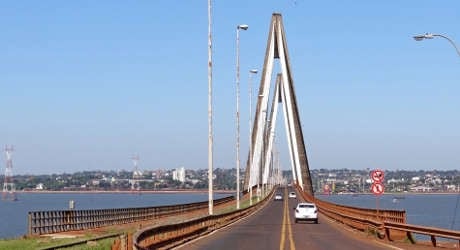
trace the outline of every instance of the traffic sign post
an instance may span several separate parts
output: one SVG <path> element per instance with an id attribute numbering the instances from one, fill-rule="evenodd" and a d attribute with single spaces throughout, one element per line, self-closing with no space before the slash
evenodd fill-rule
<path id="1" fill-rule="evenodd" d="M 377 218 L 379 218 L 379 202 L 380 194 L 381 196 L 384 192 L 384 187 L 383 183 L 384 179 L 384 173 L 382 170 L 378 169 L 371 171 L 370 176 L 373 182 L 371 188 L 372 193 L 376 195 L 376 204 Z"/>

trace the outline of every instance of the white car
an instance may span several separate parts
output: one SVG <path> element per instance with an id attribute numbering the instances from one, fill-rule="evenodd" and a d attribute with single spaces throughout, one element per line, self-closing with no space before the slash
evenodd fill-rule
<path id="1" fill-rule="evenodd" d="M 314 221 L 317 225 L 318 221 L 318 211 L 316 205 L 313 203 L 298 203 L 298 204 L 295 209 L 295 221 L 296 223 L 301 220 L 312 221 Z"/>
<path id="2" fill-rule="evenodd" d="M 276 201 L 280 200 L 281 202 L 283 199 L 283 198 L 281 194 L 276 194 L 274 200 Z"/>
<path id="3" fill-rule="evenodd" d="M 294 192 L 290 192 L 288 197 L 291 198 L 296 198 L 296 193 Z"/>

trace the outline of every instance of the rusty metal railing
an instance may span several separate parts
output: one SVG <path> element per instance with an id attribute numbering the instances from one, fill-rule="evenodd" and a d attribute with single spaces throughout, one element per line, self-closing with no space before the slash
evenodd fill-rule
<path id="1" fill-rule="evenodd" d="M 273 191 L 270 195 L 266 196 L 262 201 L 246 208 L 226 213 L 216 215 L 212 215 L 194 219 L 175 224 L 155 226 L 138 231 L 133 236 L 133 249 L 140 250 L 170 248 L 180 245 L 184 242 L 208 233 L 212 231 L 225 226 L 237 220 L 250 214 L 261 207 L 263 205 L 271 198 Z"/>
<path id="2" fill-rule="evenodd" d="M 28 235 L 38 235 L 78 230 L 84 230 L 113 225 L 130 223 L 139 221 L 155 219 L 176 214 L 188 212 L 208 207 L 208 201 L 202 202 L 184 204 L 153 207 L 129 208 L 109 209 L 83 210 L 65 210 L 43 211 L 33 211 L 28 213 Z M 233 196 L 223 198 L 213 201 L 216 206 L 236 199 Z"/>
<path id="3" fill-rule="evenodd" d="M 433 246 L 436 247 L 437 245 L 437 241 L 436 236 L 441 238 L 457 240 L 457 248 L 460 248 L 460 231 L 450 230 L 431 227 L 399 223 L 384 222 L 385 232 L 387 239 L 391 241 L 392 240 L 392 230 L 401 231 L 405 232 L 406 236 L 412 243 L 416 243 L 415 239 L 413 238 L 412 234 L 420 234 L 430 236 L 431 241 Z"/>
<path id="4" fill-rule="evenodd" d="M 305 200 L 316 203 L 320 212 L 325 215 L 334 220 L 361 231 L 373 232 L 381 239 L 385 239 L 392 241 L 406 239 L 415 244 L 416 242 L 412 234 L 419 234 L 429 236 L 434 247 L 438 246 L 436 238 L 437 237 L 454 240 L 458 240 L 457 247 L 460 248 L 460 231 L 451 230 L 438 228 L 407 224 L 406 221 L 406 212 L 403 210 L 379 210 L 346 206 L 324 201 L 316 198 L 303 192 L 298 188 L 298 191 Z"/>
<path id="5" fill-rule="evenodd" d="M 305 193 L 300 190 L 298 190 L 301 194 L 305 200 L 313 202 L 317 204 L 320 210 L 325 213 L 349 215 L 353 217 L 359 217 L 359 221 L 360 220 L 383 221 L 401 223 L 406 223 L 406 212 L 403 210 L 381 210 L 363 208 L 341 205 L 321 200 L 309 195 Z"/>

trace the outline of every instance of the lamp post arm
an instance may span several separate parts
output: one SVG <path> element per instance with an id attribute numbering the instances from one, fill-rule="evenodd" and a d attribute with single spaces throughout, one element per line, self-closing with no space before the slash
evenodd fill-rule
<path id="1" fill-rule="evenodd" d="M 450 42 L 451 44 L 455 49 L 459 57 L 460 57 L 460 51 L 456 45 L 453 40 L 446 36 L 439 34 L 434 34 L 431 36 L 435 36 L 444 38 Z"/>

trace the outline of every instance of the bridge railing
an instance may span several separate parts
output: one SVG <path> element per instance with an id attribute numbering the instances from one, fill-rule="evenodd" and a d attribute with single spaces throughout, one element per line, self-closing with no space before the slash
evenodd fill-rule
<path id="1" fill-rule="evenodd" d="M 362 219 L 366 219 L 370 220 L 391 222 L 402 223 L 406 223 L 406 212 L 403 210 L 378 210 L 374 209 L 360 208 L 336 204 L 329 202 L 316 199 L 315 198 L 315 202 L 319 205 L 320 209 L 327 210 L 333 213 L 346 214 L 360 217 Z"/>
<path id="2" fill-rule="evenodd" d="M 359 230 L 364 231 L 373 232 L 381 239 L 386 239 L 391 241 L 407 239 L 412 243 L 416 243 L 416 242 L 412 234 L 419 234 L 429 236 L 431 239 L 432 245 L 436 247 L 437 245 L 436 237 L 454 240 L 458 241 L 457 245 L 460 249 L 460 231 L 406 224 L 406 212 L 403 210 L 381 210 L 361 208 L 346 206 L 324 201 L 316 198 L 298 189 L 299 192 L 305 200 L 317 204 L 319 211 L 323 214 L 337 221 Z"/>
<path id="3" fill-rule="evenodd" d="M 418 234 L 430 236 L 431 242 L 434 247 L 438 246 L 437 245 L 437 241 L 436 236 L 441 238 L 457 240 L 457 248 L 460 248 L 460 231 L 450 230 L 423 226 L 407 224 L 386 222 L 385 221 L 384 225 L 386 236 L 388 240 L 393 240 L 392 230 L 400 231 L 405 232 L 406 236 L 412 243 L 416 243 L 415 239 L 413 238 L 412 234 Z"/>
<path id="4" fill-rule="evenodd" d="M 84 210 L 64 210 L 42 211 L 32 211 L 28 213 L 28 235 L 38 235 L 78 230 L 84 230 L 113 225 L 122 224 L 154 219 L 192 211 L 208 207 L 208 201 L 203 202 L 153 207 L 106 209 Z M 234 200 L 235 196 L 231 196 L 223 198 L 214 201 L 215 206 L 221 204 Z"/>
<path id="5" fill-rule="evenodd" d="M 190 241 L 190 240 L 217 229 L 225 226 L 233 222 L 250 214 L 258 209 L 268 201 L 272 197 L 273 191 L 272 192 L 259 202 L 258 202 L 251 206 L 241 209 L 225 213 L 214 215 L 205 216 L 174 224 L 164 225 L 159 225 L 143 229 L 136 232 L 133 236 L 133 249 L 140 250 L 164 248 L 169 249 L 179 245 L 186 241 Z"/>
<path id="6" fill-rule="evenodd" d="M 345 218 L 363 222 L 367 222 L 364 224 L 377 224 L 384 221 L 389 222 L 402 223 L 406 223 L 406 212 L 403 210 L 391 210 L 379 209 L 381 210 L 374 209 L 362 208 L 342 205 L 329 202 L 318 199 L 308 194 L 303 192 L 299 189 L 299 192 L 305 200 L 316 203 L 320 211 L 327 215 L 335 219 L 344 220 L 349 220 Z M 341 219 L 340 217 L 345 217 Z"/>

